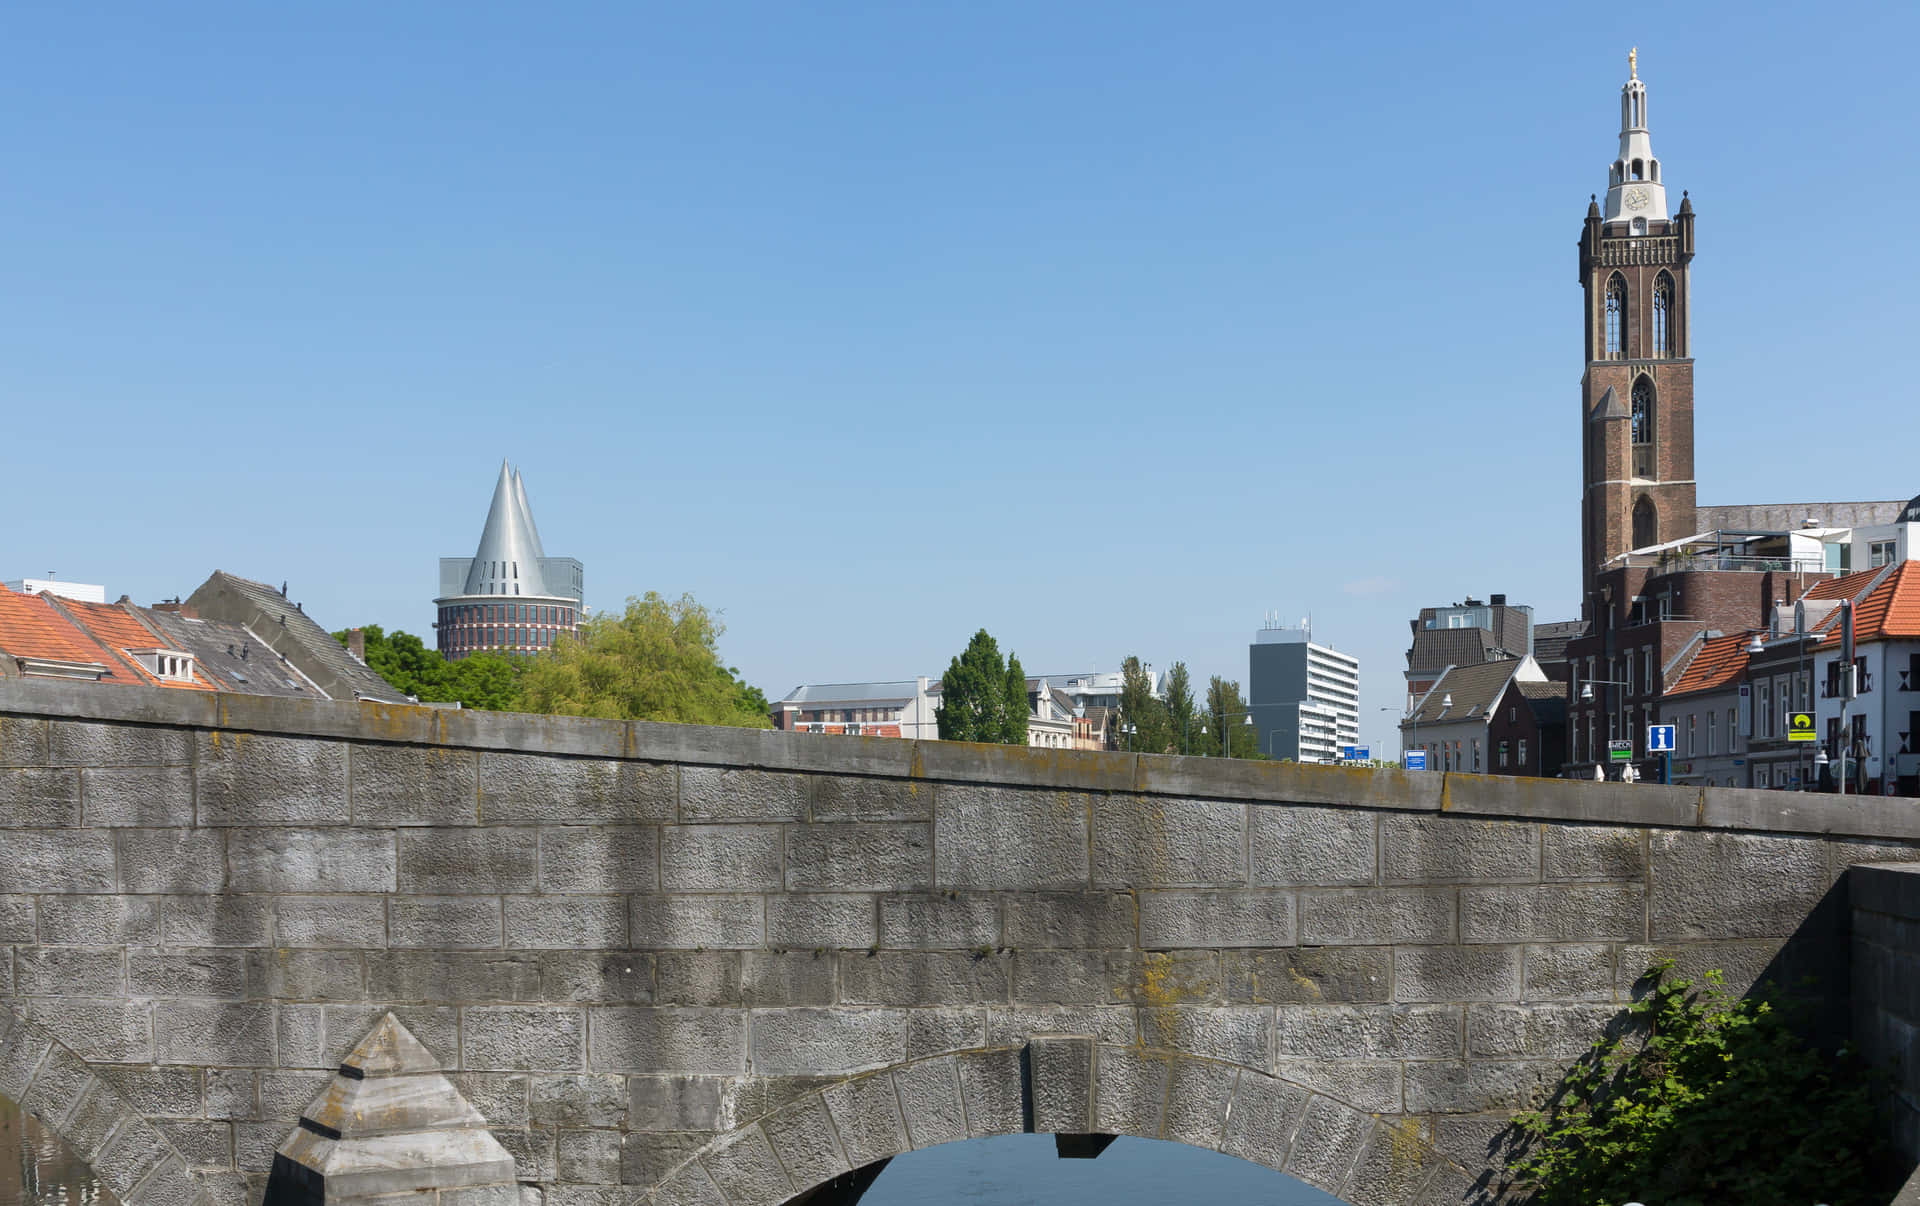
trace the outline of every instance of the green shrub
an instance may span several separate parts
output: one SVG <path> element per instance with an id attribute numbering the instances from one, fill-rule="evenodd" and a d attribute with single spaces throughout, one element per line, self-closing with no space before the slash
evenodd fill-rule
<path id="1" fill-rule="evenodd" d="M 1709 971 L 1702 986 L 1673 977 L 1670 961 L 1649 969 L 1650 992 L 1627 1007 L 1627 1017 L 1568 1072 L 1547 1108 L 1515 1119 L 1519 1153 L 1508 1161 L 1508 1172 L 1539 1206 L 1616 1206 L 1633 1200 L 1661 1206 L 1704 1206 L 1710 1204 L 1880 1206 L 1893 1191 L 1886 1124 L 1877 1111 L 1885 1080 L 1846 1046 L 1831 1054 L 1810 1049 L 1794 1026 L 1796 1011 L 1770 995 L 1737 1000 L 1723 989 L 1721 972 Z"/>

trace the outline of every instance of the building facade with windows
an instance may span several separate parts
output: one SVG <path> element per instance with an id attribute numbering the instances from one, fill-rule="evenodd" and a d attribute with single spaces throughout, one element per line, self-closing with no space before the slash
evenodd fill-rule
<path id="1" fill-rule="evenodd" d="M 520 474 L 503 461 L 478 547 L 471 558 L 441 558 L 436 627 L 438 651 L 450 661 L 482 651 L 513 655 L 535 653 L 548 649 L 560 635 L 576 632 L 583 613 L 583 566 L 577 559 L 545 556 Z"/>
<path id="2" fill-rule="evenodd" d="M 1309 625 L 1293 628 L 1270 624 L 1257 632 L 1249 650 L 1248 711 L 1259 737 L 1261 751 L 1272 758 L 1327 763 L 1338 761 L 1341 747 L 1359 743 L 1359 661 L 1355 657 L 1313 642 Z"/>

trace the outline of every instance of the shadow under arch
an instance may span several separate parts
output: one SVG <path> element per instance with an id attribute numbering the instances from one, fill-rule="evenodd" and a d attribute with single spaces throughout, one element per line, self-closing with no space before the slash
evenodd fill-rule
<path id="1" fill-rule="evenodd" d="M 806 1197 L 822 1186 L 903 1153 L 968 1139 L 1027 1132 L 1063 1135 L 1121 1135 L 1170 1141 L 1231 1155 L 1290 1176 L 1357 1206 L 1436 1206 L 1473 1200 L 1473 1178 L 1434 1149 L 1414 1121 L 1377 1117 L 1327 1095 L 1253 1068 L 1166 1049 L 1102 1044 L 1082 1036 L 1035 1036 L 1022 1046 L 978 1049 L 927 1057 L 850 1075 L 717 1137 L 633 1198 L 631 1206 L 770 1206 Z"/>
<path id="2" fill-rule="evenodd" d="M 41 1025 L 10 1008 L 0 1007 L 0 1093 L 16 1102 L 71 1150 L 124 1206 L 212 1206 L 208 1194 L 175 1147 L 125 1096 Z"/>

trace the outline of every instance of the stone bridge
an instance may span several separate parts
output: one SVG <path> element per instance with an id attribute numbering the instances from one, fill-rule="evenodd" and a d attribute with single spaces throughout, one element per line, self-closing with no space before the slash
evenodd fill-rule
<path id="1" fill-rule="evenodd" d="M 865 739 L 11 681 L 0 685 L 0 992 L 0 1086 L 66 1139 L 129 1206 L 246 1206 L 333 1070 L 388 1010 L 415 1036 L 513 1157 L 521 1191 L 560 1206 L 696 1203 L 732 1206 L 851 1195 L 896 1153 L 975 1136 L 1052 1131 L 1066 1154 L 1097 1152 L 1103 1135 L 1145 1135 L 1233 1153 L 1363 1205 L 1466 1201 L 1496 1189 L 1497 1133 L 1607 1027 L 1654 959 L 1725 969 L 1733 985 L 1808 971 L 1821 975 L 1828 1019 L 1880 1051 L 1904 1053 L 1920 1020 L 1920 878 L 1892 864 L 1920 857 L 1920 817 L 1908 801 L 1563 782 Z M 1909 1154 L 1920 1152 L 1911 1078 L 1895 1119 Z"/>

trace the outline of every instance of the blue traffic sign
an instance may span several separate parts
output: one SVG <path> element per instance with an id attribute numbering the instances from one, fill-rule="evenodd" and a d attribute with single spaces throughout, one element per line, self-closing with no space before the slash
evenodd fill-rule
<path id="1" fill-rule="evenodd" d="M 1426 751 L 1408 751 L 1403 754 L 1405 770 L 1428 770 L 1427 762 L 1428 758 Z"/>
<path id="2" fill-rule="evenodd" d="M 1666 725 L 1649 725 L 1647 732 L 1647 749 L 1649 753 L 1672 753 L 1675 749 L 1675 740 L 1676 726 L 1668 724 Z"/>

